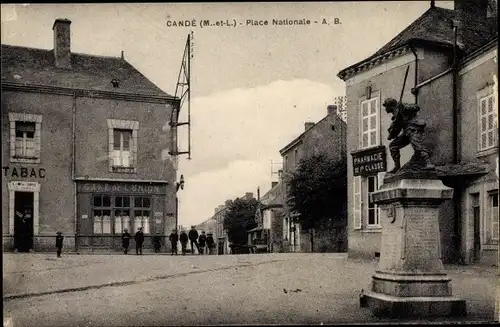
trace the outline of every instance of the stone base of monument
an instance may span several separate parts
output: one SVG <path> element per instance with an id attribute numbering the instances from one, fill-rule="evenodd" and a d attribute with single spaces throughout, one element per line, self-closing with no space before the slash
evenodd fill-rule
<path id="1" fill-rule="evenodd" d="M 444 271 L 441 256 L 439 224 L 439 204 L 453 196 L 453 189 L 446 187 L 433 173 L 423 172 L 401 178 L 387 177 L 380 189 L 372 194 L 372 199 L 380 208 L 380 221 L 382 226 L 381 249 L 380 260 L 375 274 L 372 278 L 372 289 L 364 295 L 363 301 L 374 315 L 390 317 L 446 317 L 467 315 L 465 301 L 453 296 L 449 279 Z"/>

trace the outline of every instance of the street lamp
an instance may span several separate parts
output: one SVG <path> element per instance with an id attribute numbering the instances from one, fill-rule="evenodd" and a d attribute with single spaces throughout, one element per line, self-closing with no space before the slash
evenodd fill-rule
<path id="1" fill-rule="evenodd" d="M 184 186 L 184 176 L 181 174 L 179 182 L 176 183 L 176 192 L 180 191 L 179 190 L 179 189 L 183 190 Z M 179 203 L 177 195 L 176 196 L 176 206 L 175 210 L 176 226 L 175 231 L 176 229 L 176 234 L 178 234 L 178 209 Z"/>

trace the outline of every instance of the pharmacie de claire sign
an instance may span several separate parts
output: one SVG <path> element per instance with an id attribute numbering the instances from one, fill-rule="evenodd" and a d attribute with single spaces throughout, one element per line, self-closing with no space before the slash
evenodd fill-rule
<path id="1" fill-rule="evenodd" d="M 353 162 L 353 171 L 355 176 L 363 175 L 364 176 L 368 175 L 372 175 L 379 172 L 383 172 L 387 170 L 386 153 L 385 146 L 378 146 L 380 147 L 370 148 L 370 149 L 353 152 L 351 153 Z"/>

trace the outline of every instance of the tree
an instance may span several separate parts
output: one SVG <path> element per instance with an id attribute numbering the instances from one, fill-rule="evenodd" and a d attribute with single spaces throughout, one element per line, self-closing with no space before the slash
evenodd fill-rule
<path id="1" fill-rule="evenodd" d="M 335 221 L 346 217 L 347 189 L 347 169 L 345 161 L 334 160 L 325 154 L 319 154 L 304 159 L 300 161 L 297 170 L 289 175 L 288 179 L 289 189 L 289 195 L 287 203 L 291 210 L 299 214 L 296 220 L 306 229 L 310 230 L 311 238 L 311 251 L 314 251 L 314 228 L 319 226 L 323 228 Z"/>
<path id="2" fill-rule="evenodd" d="M 255 217 L 258 201 L 254 198 L 249 199 L 237 198 L 230 203 L 225 213 L 223 227 L 227 230 L 229 241 L 234 244 L 246 244 L 247 236 L 247 231 L 257 226 L 255 221 Z"/>

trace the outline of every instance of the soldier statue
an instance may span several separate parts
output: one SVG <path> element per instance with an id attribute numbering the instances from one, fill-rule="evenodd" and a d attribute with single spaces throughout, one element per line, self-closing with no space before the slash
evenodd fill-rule
<path id="1" fill-rule="evenodd" d="M 434 169 L 434 165 L 430 162 L 428 152 L 423 142 L 423 133 L 426 125 L 424 121 L 416 117 L 420 109 L 416 104 L 404 104 L 392 98 L 387 98 L 383 104 L 387 113 L 393 113 L 392 121 L 388 131 L 388 140 L 392 140 L 389 145 L 391 156 L 394 162 L 394 168 L 387 173 L 395 173 L 401 168 L 400 159 L 400 150 L 409 144 L 411 144 L 414 150 L 414 154 L 409 163 L 411 164 L 419 162 L 422 164 L 422 168 L 426 170 L 430 170 Z"/>

